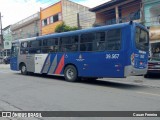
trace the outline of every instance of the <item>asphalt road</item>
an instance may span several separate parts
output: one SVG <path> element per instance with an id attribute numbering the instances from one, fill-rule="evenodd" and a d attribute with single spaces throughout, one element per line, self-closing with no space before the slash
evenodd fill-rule
<path id="1" fill-rule="evenodd" d="M 140 82 L 146 80 L 142 77 L 138 76 L 129 78 L 131 82 L 132 81 L 136 81 L 135 85 L 130 82 L 123 82 L 126 80 L 122 79 L 122 83 L 120 79 L 106 79 L 94 81 L 85 81 L 74 83 L 66 82 L 62 77 L 58 77 L 37 75 L 24 76 L 17 72 L 10 71 L 9 69 L 0 69 L 0 111 L 60 111 L 160 111 L 160 87 L 156 86 L 150 86 L 150 84 L 144 85 Z M 76 119 L 81 120 L 81 119 L 90 120 L 120 120 L 118 119 L 127 120 L 159 120 L 160 118 L 100 118 L 75 118 L 40 118 L 41 120 L 46 119 L 61 119 L 65 120 L 67 119 L 72 120 Z M 19 118 L 20 120 L 25 118 Z M 159 80 L 157 77 L 156 81 L 158 80 Z M 118 82 L 112 82 L 117 81 Z M 150 82 L 153 83 L 153 81 Z"/>

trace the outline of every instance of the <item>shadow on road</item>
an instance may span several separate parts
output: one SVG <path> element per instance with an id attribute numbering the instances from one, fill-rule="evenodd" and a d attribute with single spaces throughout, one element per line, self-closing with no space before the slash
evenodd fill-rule
<path id="1" fill-rule="evenodd" d="M 80 84 L 85 84 L 98 86 L 109 87 L 123 89 L 127 89 L 131 90 L 136 89 L 136 90 L 138 89 L 142 89 L 147 87 L 145 86 L 135 85 L 131 84 L 123 83 L 116 82 L 116 79 L 115 82 L 108 81 L 98 80 L 92 80 L 88 79 L 86 80 L 81 80 L 77 82 L 71 82 L 71 84 L 75 84 L 73 83 Z M 26 76 L 38 77 L 47 78 L 52 80 L 55 79 L 66 82 L 64 78 L 64 77 L 59 76 L 55 76 L 43 74 L 31 74 Z M 21 75 L 20 73 L 16 73 L 16 74 Z"/>
<path id="2" fill-rule="evenodd" d="M 133 89 L 137 89 L 135 90 L 145 88 L 145 86 L 134 85 L 132 84 L 122 83 L 116 82 L 116 79 L 115 82 L 109 81 L 97 80 L 91 81 L 93 80 L 83 80 L 85 81 L 80 81 L 80 83 L 93 85 L 97 86 L 110 87 L 122 89 L 131 89 L 129 90 Z"/>

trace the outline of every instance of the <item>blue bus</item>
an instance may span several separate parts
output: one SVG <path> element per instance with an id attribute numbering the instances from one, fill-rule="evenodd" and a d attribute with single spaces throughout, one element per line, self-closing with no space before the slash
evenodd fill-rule
<path id="1" fill-rule="evenodd" d="M 148 31 L 145 27 L 140 24 L 131 21 L 131 22 L 112 25 L 98 27 L 86 29 L 67 32 L 59 33 L 24 39 L 16 40 L 12 42 L 11 55 L 11 60 L 10 64 L 11 70 L 21 71 L 21 73 L 25 75 L 29 73 L 33 73 L 64 76 L 67 81 L 76 81 L 82 78 L 88 78 L 93 79 L 110 77 L 113 78 L 122 78 L 133 75 L 144 75 L 147 71 L 147 66 L 149 50 L 149 36 Z"/>

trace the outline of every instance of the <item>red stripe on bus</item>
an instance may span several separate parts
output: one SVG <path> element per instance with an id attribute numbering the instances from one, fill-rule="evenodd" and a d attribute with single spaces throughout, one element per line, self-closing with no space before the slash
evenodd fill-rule
<path id="1" fill-rule="evenodd" d="M 61 59 L 55 72 L 55 74 L 60 74 L 64 66 L 64 54 Z"/>

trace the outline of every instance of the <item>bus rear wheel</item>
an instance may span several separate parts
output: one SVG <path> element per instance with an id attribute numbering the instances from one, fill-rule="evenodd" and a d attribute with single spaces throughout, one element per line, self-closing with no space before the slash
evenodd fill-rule
<path id="1" fill-rule="evenodd" d="M 70 82 L 74 82 L 78 80 L 78 73 L 76 68 L 72 65 L 68 65 L 68 67 L 67 65 L 64 71 L 64 76 L 66 80 Z"/>
<path id="2" fill-rule="evenodd" d="M 27 69 L 25 64 L 22 64 L 21 67 L 21 74 L 26 75 L 27 75 Z"/>

